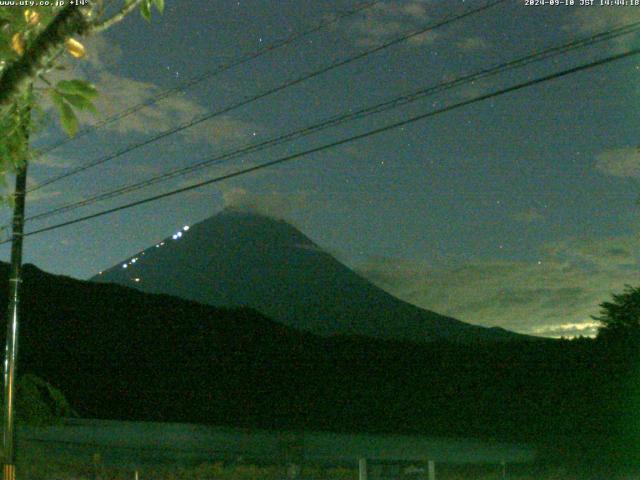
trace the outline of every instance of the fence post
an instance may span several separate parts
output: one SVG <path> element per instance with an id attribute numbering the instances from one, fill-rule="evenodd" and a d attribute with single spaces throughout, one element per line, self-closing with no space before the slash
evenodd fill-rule
<path id="1" fill-rule="evenodd" d="M 367 480 L 367 462 L 366 458 L 359 458 L 358 465 L 359 469 L 359 473 L 358 480 Z"/>
<path id="2" fill-rule="evenodd" d="M 428 480 L 435 480 L 435 461 L 433 460 L 429 460 L 428 463 Z"/>

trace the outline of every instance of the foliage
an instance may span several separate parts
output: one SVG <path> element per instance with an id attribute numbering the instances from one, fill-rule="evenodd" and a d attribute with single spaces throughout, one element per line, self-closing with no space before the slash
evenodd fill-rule
<path id="1" fill-rule="evenodd" d="M 16 416 L 19 423 L 38 426 L 48 425 L 56 423 L 63 417 L 76 416 L 62 392 L 37 376 L 30 374 L 26 374 L 19 377 L 17 387 L 17 395 Z M 3 408 L 3 398 L 0 396 L 0 408 Z"/>
<path id="2" fill-rule="evenodd" d="M 66 79 L 53 84 L 48 75 L 54 70 L 64 70 L 62 63 L 65 53 L 77 60 L 86 56 L 85 48 L 81 41 L 71 35 L 62 38 L 59 45 L 55 43 L 49 27 L 74 8 L 82 12 L 84 21 L 78 24 L 76 32 L 78 36 L 98 33 L 116 24 L 135 8 L 139 8 L 142 17 L 150 21 L 152 6 L 161 14 L 164 10 L 164 0 L 123 0 L 119 9 L 109 17 L 105 12 L 109 9 L 106 0 L 96 0 L 87 7 L 55 6 L 56 2 L 48 2 L 49 6 L 18 7 L 0 10 L 0 94 L 10 97 L 11 103 L 0 111 L 0 129 L 3 133 L 0 143 L 0 182 L 4 181 L 5 175 L 19 167 L 21 163 L 29 160 L 28 139 L 34 127 L 31 117 L 31 110 L 37 107 L 47 95 L 58 112 L 62 128 L 71 138 L 80 130 L 77 112 L 86 111 L 97 114 L 94 101 L 98 93 L 95 86 L 82 79 Z M 19 81 L 7 82 L 6 78 L 14 78 L 27 75 L 26 82 L 30 88 L 8 93 L 9 88 L 16 89 L 25 83 Z"/>
<path id="3" fill-rule="evenodd" d="M 61 7 L 48 7 L 26 8 L 8 8 L 2 11 L 0 18 L 0 73 L 6 71 L 12 64 L 20 59 L 38 35 L 42 33 L 45 27 L 55 16 Z M 1 173 L 6 173 L 20 166 L 22 162 L 29 160 L 28 147 L 28 136 L 33 127 L 30 112 L 32 105 L 40 100 L 40 94 L 32 90 L 28 93 L 19 97 L 7 114 L 0 116 L 0 127 L 5 134 L 0 142 L 0 157 Z M 73 134 L 73 122 L 69 121 L 71 115 L 75 115 L 68 108 L 64 108 L 63 125 L 69 134 Z M 47 83 L 46 73 L 54 66 L 56 59 L 51 59 L 47 69 L 40 74 L 41 79 Z"/>
<path id="4" fill-rule="evenodd" d="M 72 137 L 77 133 L 79 126 L 79 122 L 73 108 L 82 111 L 87 110 L 95 114 L 97 113 L 96 108 L 92 101 L 98 94 L 95 86 L 85 81 L 79 80 L 66 80 L 59 82 L 53 87 L 49 91 L 52 101 L 59 111 L 62 125 L 65 131 Z"/>
<path id="5" fill-rule="evenodd" d="M 20 166 L 25 161 L 29 159 L 27 136 L 27 132 L 31 129 L 31 117 L 29 113 L 29 106 L 32 100 L 30 95 L 24 95 L 13 107 L 8 114 L 0 117 L 0 129 L 3 133 L 0 143 L 0 180 L 4 187 L 5 174 L 9 171 Z"/>
<path id="6" fill-rule="evenodd" d="M 147 21 L 151 21 L 151 16 L 152 6 L 155 6 L 158 11 L 159 11 L 161 15 L 164 11 L 165 1 L 163 0 L 144 0 L 140 5 L 140 10 L 141 14 Z"/>
<path id="7" fill-rule="evenodd" d="M 601 309 L 600 316 L 592 317 L 600 323 L 598 335 L 600 337 L 638 339 L 640 336 L 640 287 L 632 287 L 627 285 L 623 293 L 613 294 L 613 301 L 606 301 L 600 304 Z"/>

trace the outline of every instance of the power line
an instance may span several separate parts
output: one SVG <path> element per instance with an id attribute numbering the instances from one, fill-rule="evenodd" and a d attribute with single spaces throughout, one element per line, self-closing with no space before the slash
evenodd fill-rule
<path id="1" fill-rule="evenodd" d="M 231 105 L 184 123 L 179 126 L 172 128 L 141 142 L 132 144 L 114 153 L 93 161 L 67 172 L 44 181 L 28 190 L 29 193 L 40 189 L 46 186 L 117 158 L 132 151 L 199 124 L 203 122 L 281 91 L 340 67 L 348 64 L 427 32 L 462 19 L 474 14 L 479 13 L 508 0 L 496 0 L 476 9 L 474 9 L 448 18 L 396 38 L 386 43 L 334 63 L 292 80 L 286 82 L 278 86 Z"/>
<path id="2" fill-rule="evenodd" d="M 343 19 L 371 8 L 378 4 L 378 0 L 357 5 L 354 9 L 334 15 L 331 20 L 321 22 L 312 28 L 293 34 L 286 38 L 260 48 L 257 52 L 241 56 L 235 60 L 182 82 L 176 86 L 164 90 L 146 100 L 108 117 L 87 128 L 82 129 L 72 138 L 65 138 L 42 149 L 37 154 L 41 156 L 80 138 L 105 126 L 134 114 L 144 108 L 155 104 L 162 100 L 183 91 L 236 67 L 291 44 L 300 39 L 318 32 L 334 24 Z"/>
<path id="3" fill-rule="evenodd" d="M 203 181 L 194 184 L 140 200 L 57 224 L 32 231 L 24 234 L 24 236 L 31 236 L 82 222 L 155 201 L 243 175 L 270 167 L 361 139 L 366 138 L 431 117 L 492 98 L 545 82 L 583 71 L 629 57 L 640 54 L 640 48 L 614 55 L 589 63 L 568 69 L 486 94 L 433 111 L 414 116 L 402 121 L 397 122 L 337 141 L 280 158 L 251 167 Z M 0 244 L 6 243 L 10 240 L 3 240 Z"/>
<path id="4" fill-rule="evenodd" d="M 562 45 L 550 47 L 489 68 L 407 94 L 399 96 L 381 103 L 344 114 L 330 117 L 321 122 L 295 130 L 286 134 L 224 153 L 185 167 L 175 169 L 139 182 L 133 183 L 97 194 L 91 197 L 68 203 L 44 212 L 26 218 L 30 221 L 46 218 L 105 200 L 113 198 L 180 176 L 235 158 L 286 142 L 350 121 L 359 119 L 413 102 L 430 95 L 495 75 L 583 47 L 638 31 L 640 25 L 640 21 L 571 41 Z"/>

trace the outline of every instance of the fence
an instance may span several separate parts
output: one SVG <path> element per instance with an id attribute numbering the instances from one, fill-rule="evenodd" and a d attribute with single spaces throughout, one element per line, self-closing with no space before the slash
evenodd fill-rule
<path id="1" fill-rule="evenodd" d="M 48 480 L 88 479 L 109 480 L 114 479 L 157 480 L 188 479 L 229 480 L 442 480 L 474 479 L 501 480 L 520 465 L 532 464 L 536 452 L 524 446 L 467 439 L 450 439 L 396 435 L 341 434 L 325 432 L 277 432 L 209 427 L 197 425 L 85 420 L 69 420 L 62 425 L 45 428 L 20 428 L 17 439 L 18 473 L 21 479 Z"/>

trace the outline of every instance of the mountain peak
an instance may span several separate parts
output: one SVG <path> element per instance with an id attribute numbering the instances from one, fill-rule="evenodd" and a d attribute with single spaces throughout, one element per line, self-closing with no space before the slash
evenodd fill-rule
<path id="1" fill-rule="evenodd" d="M 215 306 L 246 306 L 254 308 L 283 324 L 322 335 L 355 335 L 417 341 L 426 341 L 440 339 L 467 341 L 482 339 L 505 339 L 515 337 L 513 333 L 474 326 L 422 309 L 391 296 L 339 262 L 296 228 L 283 220 L 275 219 L 254 211 L 235 207 L 223 211 L 178 233 L 95 277 L 96 281 L 118 283 L 152 293 L 164 293 Z"/>
<path id="2" fill-rule="evenodd" d="M 220 235 L 232 235 L 236 241 L 249 241 L 263 243 L 272 242 L 287 245 L 315 245 L 310 239 L 299 230 L 284 219 L 275 218 L 250 208 L 232 206 L 224 209 L 217 214 L 197 224 L 193 225 L 192 229 L 196 231 L 202 228 Z"/>

